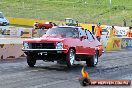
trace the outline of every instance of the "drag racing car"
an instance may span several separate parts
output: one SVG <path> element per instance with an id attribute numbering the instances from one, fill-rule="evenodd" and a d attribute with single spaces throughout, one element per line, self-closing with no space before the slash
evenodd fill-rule
<path id="1" fill-rule="evenodd" d="M 36 29 L 47 29 L 52 28 L 55 24 L 51 22 L 42 23 L 36 22 L 35 22 L 33 26 L 35 30 Z"/>
<path id="2" fill-rule="evenodd" d="M 57 61 L 58 63 L 62 63 L 68 65 L 66 66 L 70 67 L 75 64 L 73 63 L 76 61 L 86 61 L 87 66 L 96 66 L 98 62 L 98 58 L 102 55 L 102 51 L 103 51 L 101 43 L 97 40 L 95 36 L 88 30 L 83 29 L 82 27 L 68 26 L 63 26 L 59 27 L 55 27 L 48 30 L 47 30 L 46 34 L 39 38 L 30 39 L 23 41 L 23 47 L 22 49 L 27 56 L 27 62 L 30 67 L 34 67 L 36 60 L 51 61 Z"/>

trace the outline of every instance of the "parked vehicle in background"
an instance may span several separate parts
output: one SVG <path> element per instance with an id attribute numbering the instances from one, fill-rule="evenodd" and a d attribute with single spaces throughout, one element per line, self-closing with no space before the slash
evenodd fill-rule
<path id="1" fill-rule="evenodd" d="M 47 29 L 52 28 L 55 24 L 53 22 L 49 22 L 43 23 L 35 22 L 33 26 L 35 30 L 36 29 Z"/>
<path id="2" fill-rule="evenodd" d="M 0 12 L 0 26 L 5 26 L 9 25 L 9 22 L 5 16 L 4 16 L 2 12 Z"/>
<path id="3" fill-rule="evenodd" d="M 58 27 L 52 28 L 48 30 L 47 30 L 46 34 L 41 37 L 42 38 L 29 39 L 24 41 L 23 43 L 23 47 L 22 49 L 27 56 L 27 62 L 30 67 L 34 67 L 36 60 L 51 61 L 56 61 L 59 63 L 63 63 L 67 64 L 68 67 L 71 67 L 74 63 L 75 59 L 77 61 L 86 61 L 87 66 L 96 66 L 98 62 L 98 56 L 99 58 L 102 54 L 102 50 L 103 51 L 102 45 L 96 38 L 89 30 L 86 30 L 81 27 L 71 26 L 61 26 L 63 27 Z"/>
<path id="4" fill-rule="evenodd" d="M 65 18 L 65 21 L 66 25 L 71 26 L 78 26 L 78 21 L 76 21 L 72 18 Z"/>

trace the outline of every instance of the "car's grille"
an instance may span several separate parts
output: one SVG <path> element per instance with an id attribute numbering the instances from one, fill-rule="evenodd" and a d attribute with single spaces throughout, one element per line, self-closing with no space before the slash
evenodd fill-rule
<path id="1" fill-rule="evenodd" d="M 33 49 L 55 49 L 55 47 L 54 43 L 31 43 L 32 50 Z"/>

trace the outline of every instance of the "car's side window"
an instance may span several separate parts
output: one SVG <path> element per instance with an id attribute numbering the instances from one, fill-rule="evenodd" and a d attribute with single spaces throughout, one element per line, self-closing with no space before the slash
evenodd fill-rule
<path id="1" fill-rule="evenodd" d="M 86 36 L 85 30 L 81 28 L 79 30 L 79 36 Z"/>
<path id="2" fill-rule="evenodd" d="M 74 29 L 73 37 L 75 38 L 79 38 L 79 34 L 78 29 Z"/>
<path id="3" fill-rule="evenodd" d="M 86 34 L 87 34 L 87 38 L 89 41 L 93 41 L 94 39 L 94 38 L 91 32 L 87 30 L 85 30 Z"/>

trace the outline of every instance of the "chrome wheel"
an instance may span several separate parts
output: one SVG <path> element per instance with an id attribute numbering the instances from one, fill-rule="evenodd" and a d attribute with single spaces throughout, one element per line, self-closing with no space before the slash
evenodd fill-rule
<path id="1" fill-rule="evenodd" d="M 74 64 L 75 56 L 74 52 L 75 51 L 71 50 L 69 55 L 70 63 L 72 66 Z"/>
<path id="2" fill-rule="evenodd" d="M 94 65 L 97 65 L 98 61 L 98 57 L 97 52 L 94 56 Z"/>
<path id="3" fill-rule="evenodd" d="M 66 61 L 67 65 L 69 68 L 74 64 L 75 58 L 75 53 L 74 49 L 69 49 L 69 50 L 66 57 Z"/>

